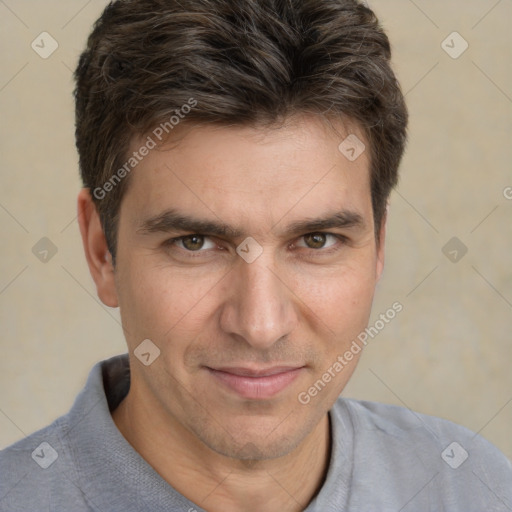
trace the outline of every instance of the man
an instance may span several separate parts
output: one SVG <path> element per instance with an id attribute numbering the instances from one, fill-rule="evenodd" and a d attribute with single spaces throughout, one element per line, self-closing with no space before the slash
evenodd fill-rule
<path id="1" fill-rule="evenodd" d="M 363 347 L 375 288 L 383 268 L 387 200 L 394 185 L 406 138 L 407 111 L 390 65 L 390 45 L 371 10 L 354 0 L 119 0 L 108 6 L 92 32 L 76 72 L 76 136 L 84 187 L 78 198 L 79 221 L 86 258 L 101 301 L 111 307 L 119 307 L 129 353 L 97 364 L 69 414 L 2 452 L 0 458 L 0 511 L 245 511 L 453 511 L 512 510 L 512 465 L 494 446 L 460 426 L 397 407 L 337 398 L 353 373 Z M 402 305 L 394 303 L 389 314 L 398 315 Z"/>

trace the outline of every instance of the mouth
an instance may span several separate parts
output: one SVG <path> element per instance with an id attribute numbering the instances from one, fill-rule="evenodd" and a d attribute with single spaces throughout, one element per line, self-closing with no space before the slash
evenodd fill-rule
<path id="1" fill-rule="evenodd" d="M 255 369 L 246 367 L 206 368 L 216 382 L 243 398 L 255 400 L 262 400 L 270 398 L 285 390 L 305 370 L 304 366 L 278 366 L 274 367 Z"/>

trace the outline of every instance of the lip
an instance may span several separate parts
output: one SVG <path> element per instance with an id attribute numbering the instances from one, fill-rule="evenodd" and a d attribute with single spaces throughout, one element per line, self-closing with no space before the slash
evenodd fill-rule
<path id="1" fill-rule="evenodd" d="M 287 388 L 299 375 L 306 367 L 301 367 L 279 366 L 263 369 L 254 369 L 242 367 L 219 368 L 215 369 L 206 366 L 206 368 L 216 381 L 245 399 L 260 400 L 271 398 Z"/>

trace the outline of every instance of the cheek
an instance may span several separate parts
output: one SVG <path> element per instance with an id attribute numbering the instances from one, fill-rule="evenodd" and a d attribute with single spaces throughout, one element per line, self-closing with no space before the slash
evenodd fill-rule
<path id="1" fill-rule="evenodd" d="M 304 305 L 304 317 L 310 317 L 319 330 L 336 335 L 336 345 L 343 344 L 349 342 L 366 327 L 370 314 L 376 281 L 375 272 L 370 266 L 354 268 L 341 268 L 329 275 L 302 278 L 297 287 L 297 295 Z M 327 337 L 332 340 L 332 335 Z"/>
<path id="2" fill-rule="evenodd" d="M 215 285 L 215 280 L 211 278 L 196 279 L 182 274 L 173 269 L 162 267 L 138 264 L 133 257 L 128 264 L 119 269 L 119 282 L 123 284 L 118 289 L 120 308 L 127 339 L 130 346 L 135 346 L 148 337 L 164 350 L 170 339 L 173 340 L 173 350 L 179 350 L 180 343 L 185 343 L 194 338 L 204 325 L 204 321 L 210 313 L 212 289 Z"/>

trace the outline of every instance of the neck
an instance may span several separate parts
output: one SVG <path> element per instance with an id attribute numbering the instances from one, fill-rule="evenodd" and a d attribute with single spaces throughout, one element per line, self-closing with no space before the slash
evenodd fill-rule
<path id="1" fill-rule="evenodd" d="M 283 457 L 263 460 L 239 460 L 223 456 L 210 449 L 188 431 L 167 416 L 156 414 L 154 408 L 149 415 L 143 401 L 134 400 L 130 392 L 112 415 L 116 425 L 125 438 L 144 459 L 154 468 L 156 472 L 176 490 L 191 501 L 210 512 L 260 512 L 277 509 L 283 512 L 297 512 L 303 510 L 318 492 L 325 478 L 330 457 L 330 432 L 329 419 L 327 413 L 311 432 L 294 450 Z"/>

